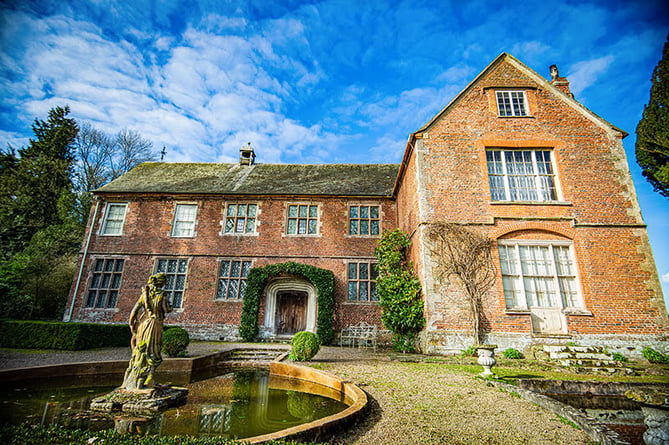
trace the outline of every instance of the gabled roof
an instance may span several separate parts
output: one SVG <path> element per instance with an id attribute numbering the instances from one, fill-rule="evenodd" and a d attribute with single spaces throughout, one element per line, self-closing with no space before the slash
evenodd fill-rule
<path id="1" fill-rule="evenodd" d="M 402 161 L 400 165 L 400 170 L 393 189 L 393 194 L 395 194 L 399 187 L 416 140 L 422 138 L 422 134 L 430 129 L 434 124 L 445 116 L 471 91 L 493 70 L 504 61 L 509 62 L 541 87 L 555 94 L 555 96 L 607 131 L 613 130 L 621 133 L 622 137 L 626 137 L 628 133 L 621 129 L 611 124 L 553 85 L 546 79 L 538 74 L 533 70 L 510 54 L 503 52 L 498 56 L 483 70 L 458 94 L 428 122 L 418 130 L 409 136 Z"/>
<path id="2" fill-rule="evenodd" d="M 95 191 L 97 194 L 108 193 L 202 194 L 251 195 L 305 195 L 390 197 L 399 168 L 397 164 L 334 164 L 312 165 L 282 164 L 257 164 L 250 166 L 242 166 L 238 164 L 212 163 L 144 163 Z"/>
<path id="3" fill-rule="evenodd" d="M 612 129 L 621 132 L 624 137 L 629 134 L 619 128 L 614 126 L 584 106 L 579 102 L 551 84 L 548 80 L 538 74 L 533 70 L 513 56 L 505 52 L 503 52 L 496 58 L 438 113 L 426 124 L 413 134 L 425 132 L 437 121 L 445 115 L 467 94 L 484 78 L 495 68 L 504 61 L 509 62 L 534 81 L 541 87 L 554 93 L 560 99 L 578 111 L 597 124 L 603 127 L 607 130 Z"/>

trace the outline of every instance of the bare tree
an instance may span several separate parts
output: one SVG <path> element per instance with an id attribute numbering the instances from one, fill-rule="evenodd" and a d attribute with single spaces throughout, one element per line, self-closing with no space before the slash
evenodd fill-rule
<path id="1" fill-rule="evenodd" d="M 483 344 L 483 332 L 482 321 L 484 296 L 495 282 L 496 274 L 491 251 L 492 243 L 490 239 L 459 224 L 442 222 L 438 222 L 430 225 L 427 230 L 430 248 L 434 261 L 437 278 L 456 277 L 464 289 L 468 307 L 471 318 L 474 337 L 477 344 Z"/>
<path id="2" fill-rule="evenodd" d="M 115 141 L 115 147 L 113 161 L 111 170 L 112 172 L 112 179 L 118 177 L 144 162 L 156 160 L 156 155 L 152 152 L 153 143 L 147 139 L 143 138 L 138 132 L 126 129 L 122 129 L 116 136 Z"/>
<path id="3" fill-rule="evenodd" d="M 75 142 L 75 149 L 76 161 L 74 175 L 74 180 L 78 203 L 78 211 L 82 220 L 86 221 L 92 202 L 92 191 L 102 186 L 108 182 L 122 175 L 143 162 L 156 160 L 156 156 L 152 151 L 153 143 L 143 137 L 136 131 L 124 129 L 120 131 L 115 136 L 111 136 L 93 127 L 88 123 L 82 123 Z"/>

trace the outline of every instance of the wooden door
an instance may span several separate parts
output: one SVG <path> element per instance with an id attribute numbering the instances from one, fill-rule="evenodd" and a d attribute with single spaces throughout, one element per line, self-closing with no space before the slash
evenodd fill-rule
<path id="1" fill-rule="evenodd" d="M 566 334 L 567 330 L 566 321 L 560 308 L 543 308 L 531 307 L 531 319 L 534 333 L 541 334 Z"/>
<path id="2" fill-rule="evenodd" d="M 292 335 L 298 332 L 306 329 L 307 292 L 294 291 L 281 291 L 277 293 L 275 324 L 275 333 L 278 335 Z"/>

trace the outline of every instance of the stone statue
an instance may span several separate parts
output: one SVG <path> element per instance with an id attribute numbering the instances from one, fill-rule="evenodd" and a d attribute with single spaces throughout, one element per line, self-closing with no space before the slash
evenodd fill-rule
<path id="1" fill-rule="evenodd" d="M 186 403 L 188 389 L 166 385 L 157 385 L 153 383 L 153 375 L 157 366 L 162 362 L 161 350 L 164 317 L 171 309 L 163 288 L 166 282 L 165 273 L 158 273 L 150 277 L 139 298 L 132 310 L 129 319 L 129 323 L 132 336 L 131 342 L 132 356 L 125 374 L 122 386 L 107 394 L 94 398 L 90 405 L 91 409 L 99 411 L 109 411 L 120 410 L 130 413 L 154 413 L 160 410 Z M 116 429 L 129 428 L 134 424 L 120 422 Z"/>
<path id="2" fill-rule="evenodd" d="M 162 345 L 163 321 L 166 313 L 171 311 L 170 305 L 165 295 L 164 287 L 166 280 L 165 273 L 158 273 L 149 278 L 148 285 L 143 288 L 141 295 L 132 310 L 129 319 L 129 323 L 132 336 L 131 342 L 132 356 L 124 378 L 123 388 L 127 390 L 144 389 L 149 386 L 153 386 L 153 375 L 156 368 L 162 361 L 161 351 Z"/>

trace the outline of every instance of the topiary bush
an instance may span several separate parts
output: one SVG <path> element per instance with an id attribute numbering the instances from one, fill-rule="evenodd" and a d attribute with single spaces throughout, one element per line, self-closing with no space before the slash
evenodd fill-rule
<path id="1" fill-rule="evenodd" d="M 187 331 L 180 327 L 173 327 L 164 331 L 163 336 L 163 349 L 169 357 L 183 357 L 186 355 L 186 351 L 190 341 L 189 335 Z"/>
<path id="2" fill-rule="evenodd" d="M 523 356 L 521 352 L 514 348 L 508 348 L 502 352 L 503 356 L 508 359 L 521 359 L 524 357 Z"/>
<path id="3" fill-rule="evenodd" d="M 301 331 L 294 335 L 291 344 L 292 348 L 288 359 L 295 361 L 307 361 L 314 357 L 320 349 L 320 341 L 317 335 L 311 332 Z"/>
<path id="4" fill-rule="evenodd" d="M 645 347 L 642 351 L 643 356 L 651 363 L 660 364 L 669 364 L 669 355 L 664 354 L 649 347 Z"/>

